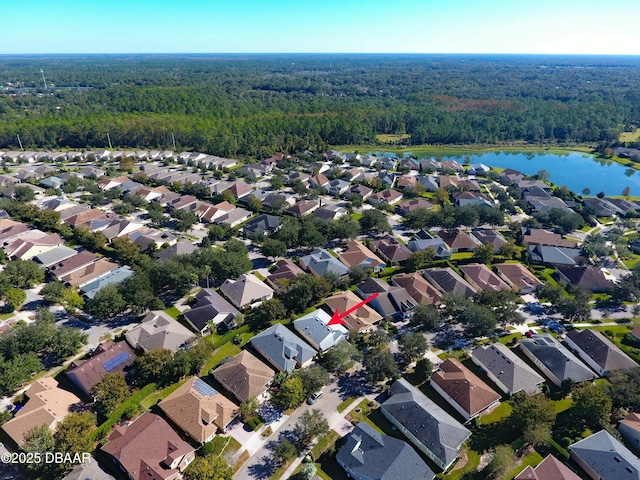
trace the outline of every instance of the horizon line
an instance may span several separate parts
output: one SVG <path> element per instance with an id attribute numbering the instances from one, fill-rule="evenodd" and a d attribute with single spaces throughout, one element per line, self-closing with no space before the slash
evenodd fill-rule
<path id="1" fill-rule="evenodd" d="M 47 56 L 64 55 L 82 55 L 86 56 L 101 55 L 380 55 L 413 55 L 417 56 L 424 55 L 449 56 L 461 55 L 462 56 L 572 56 L 585 57 L 589 56 L 612 57 L 640 57 L 640 54 L 620 53 L 595 53 L 539 52 L 535 53 L 527 52 L 414 52 L 28 52 L 21 53 L 0 53 L 0 57 L 21 56 L 34 56 L 43 55 Z"/>

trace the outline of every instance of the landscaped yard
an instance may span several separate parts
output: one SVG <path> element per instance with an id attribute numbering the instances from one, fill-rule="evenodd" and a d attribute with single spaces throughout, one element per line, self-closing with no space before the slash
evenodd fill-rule
<path id="1" fill-rule="evenodd" d="M 506 418 L 511 414 L 512 410 L 512 405 L 508 402 L 503 402 L 490 413 L 480 417 L 480 424 L 489 424 L 493 423 L 498 422 Z"/>
<path id="2" fill-rule="evenodd" d="M 181 314 L 180 310 L 179 310 L 174 306 L 171 307 L 166 309 L 163 311 L 173 318 L 177 320 L 177 319 Z"/>
<path id="3" fill-rule="evenodd" d="M 340 403 L 337 407 L 337 412 L 341 413 L 353 403 L 356 399 L 356 397 L 349 397 Z"/>
<path id="4" fill-rule="evenodd" d="M 208 374 L 211 370 L 220 365 L 223 359 L 229 356 L 234 356 L 241 352 L 240 347 L 230 342 L 220 347 L 214 352 L 210 358 L 201 369 L 201 374 L 204 375 Z"/>

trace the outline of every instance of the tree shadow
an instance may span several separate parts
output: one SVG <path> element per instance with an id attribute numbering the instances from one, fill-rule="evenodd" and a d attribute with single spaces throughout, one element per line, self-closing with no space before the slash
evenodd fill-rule
<path id="1" fill-rule="evenodd" d="M 510 444 L 516 441 L 520 436 L 518 431 L 513 426 L 508 418 L 498 422 L 493 423 L 486 425 L 481 425 L 473 429 L 473 433 L 470 439 L 470 445 L 472 449 L 478 452 L 482 452 L 501 444 Z"/>

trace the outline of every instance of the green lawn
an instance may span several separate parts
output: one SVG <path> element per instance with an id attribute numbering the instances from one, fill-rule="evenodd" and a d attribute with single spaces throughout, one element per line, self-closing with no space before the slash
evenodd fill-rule
<path id="1" fill-rule="evenodd" d="M 565 398 L 563 399 L 554 401 L 554 405 L 556 414 L 558 414 L 567 410 L 572 407 L 572 399 L 570 398 Z"/>
<path id="2" fill-rule="evenodd" d="M 114 410 L 114 412 L 109 416 L 105 422 L 92 432 L 91 437 L 94 441 L 102 435 L 106 435 L 122 416 L 127 409 L 133 405 L 138 405 L 141 401 L 152 393 L 156 388 L 156 383 L 150 383 L 138 391 Z"/>
<path id="3" fill-rule="evenodd" d="M 480 461 L 480 454 L 477 452 L 469 448 L 463 449 L 463 454 L 466 454 L 467 458 L 466 464 L 459 469 L 455 470 L 456 465 L 454 465 L 454 469 L 447 474 L 443 476 L 444 479 L 449 480 L 461 480 L 469 478 L 470 474 L 477 471 L 478 466 Z"/>
<path id="4" fill-rule="evenodd" d="M 154 405 L 155 405 L 161 400 L 167 397 L 185 383 L 187 379 L 185 379 L 180 381 L 161 390 L 156 390 L 141 401 L 140 404 L 142 407 L 148 410 Z"/>
<path id="5" fill-rule="evenodd" d="M 208 342 L 212 344 L 215 349 L 231 341 L 235 335 L 239 334 L 243 336 L 243 344 L 254 335 L 250 331 L 249 325 L 243 325 L 242 327 L 233 330 L 222 335 L 217 333 L 213 333 L 205 337 Z M 245 334 L 249 334 L 248 338 L 245 341 Z"/>
<path id="6" fill-rule="evenodd" d="M 340 403 L 337 407 L 337 410 L 340 414 L 356 400 L 356 397 L 350 397 Z"/>
<path id="7" fill-rule="evenodd" d="M 489 414 L 480 416 L 480 424 L 489 424 L 498 422 L 506 418 L 510 415 L 513 410 L 511 404 L 507 401 L 508 402 L 503 402 L 497 407 Z"/>
<path id="8" fill-rule="evenodd" d="M 335 443 L 340 436 L 338 433 L 333 430 L 331 430 L 328 434 L 320 438 L 315 446 L 311 449 L 311 455 L 314 460 L 319 458 L 329 447 Z"/>
<path id="9" fill-rule="evenodd" d="M 463 260 L 473 258 L 474 253 L 472 252 L 457 252 L 452 254 L 450 258 L 451 261 Z"/>
<path id="10" fill-rule="evenodd" d="M 542 462 L 543 458 L 538 452 L 534 450 L 523 457 L 520 465 L 512 470 L 505 478 L 512 479 L 528 466 L 536 467 L 535 466 Z"/>
<path id="11" fill-rule="evenodd" d="M 173 318 L 177 320 L 177 319 L 181 314 L 181 312 L 174 306 L 171 307 L 166 309 L 163 311 Z"/>
<path id="12" fill-rule="evenodd" d="M 371 407 L 369 405 L 369 400 L 364 399 L 353 409 L 350 412 L 347 416 L 347 418 L 351 423 L 356 424 L 365 419 L 369 415 L 371 411 Z M 359 409 L 362 411 L 355 411 Z"/>
<path id="13" fill-rule="evenodd" d="M 223 359 L 229 356 L 234 356 L 241 352 L 241 348 L 230 342 L 223 345 L 216 350 L 202 368 L 201 371 L 202 376 L 207 374 L 221 363 Z"/>

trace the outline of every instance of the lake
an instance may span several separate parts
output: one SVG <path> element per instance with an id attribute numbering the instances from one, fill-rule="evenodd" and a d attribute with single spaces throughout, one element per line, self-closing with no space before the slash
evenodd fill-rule
<path id="1" fill-rule="evenodd" d="M 559 186 L 565 185 L 571 190 L 579 194 L 587 187 L 591 190 L 590 196 L 602 191 L 607 195 L 614 196 L 622 194 L 622 190 L 628 186 L 631 190 L 631 195 L 640 196 L 640 172 L 633 170 L 614 162 L 595 158 L 593 155 L 576 152 L 569 152 L 565 155 L 548 154 L 528 152 L 524 153 L 491 152 L 478 155 L 470 155 L 471 163 L 482 163 L 488 166 L 516 169 L 526 174 L 533 175 L 543 168 L 550 173 L 550 181 Z M 444 160 L 455 159 L 461 162 L 461 157 L 445 157 Z"/>

